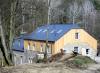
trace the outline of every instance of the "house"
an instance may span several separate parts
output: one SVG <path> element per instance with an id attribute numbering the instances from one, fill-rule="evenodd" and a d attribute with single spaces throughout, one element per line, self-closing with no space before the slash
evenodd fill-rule
<path id="1" fill-rule="evenodd" d="M 12 48 L 13 52 L 14 63 L 15 65 L 28 63 L 32 63 L 34 59 L 35 57 L 36 59 L 37 54 L 40 53 L 45 53 L 45 50 L 47 50 L 47 53 L 48 57 L 55 54 L 60 52 L 61 48 L 62 49 L 66 52 L 64 53 L 72 53 L 74 51 L 84 56 L 88 56 L 93 59 L 94 59 L 97 53 L 97 40 L 94 38 L 83 29 L 82 29 L 76 24 L 52 24 L 50 25 L 45 25 L 38 28 L 36 30 L 29 34 L 25 34 L 21 35 L 18 37 L 14 39 Z M 48 40 L 48 48 L 46 48 L 46 43 Z"/>
<path id="2" fill-rule="evenodd" d="M 64 53 L 72 53 L 74 51 L 84 56 L 88 56 L 92 58 L 93 59 L 94 59 L 97 53 L 97 40 L 94 38 L 88 33 L 83 29 L 82 29 L 76 24 L 53 24 L 49 25 L 45 25 L 38 28 L 27 36 L 27 37 L 24 38 L 24 49 L 26 50 L 30 50 L 42 52 L 44 53 L 45 51 L 46 45 L 46 41 L 48 41 L 48 46 L 47 50 L 48 56 L 53 55 L 60 52 L 61 48 L 62 49 L 66 52 Z"/>

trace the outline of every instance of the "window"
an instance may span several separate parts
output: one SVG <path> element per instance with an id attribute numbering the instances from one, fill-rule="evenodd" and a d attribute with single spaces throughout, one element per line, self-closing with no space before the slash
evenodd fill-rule
<path id="1" fill-rule="evenodd" d="M 32 58 L 29 58 L 29 64 L 32 64 Z"/>
<path id="2" fill-rule="evenodd" d="M 20 64 L 23 64 L 23 56 L 20 56 L 21 60 Z"/>
<path id="3" fill-rule="evenodd" d="M 35 44 L 33 44 L 33 50 L 35 50 Z"/>
<path id="4" fill-rule="evenodd" d="M 78 47 L 74 47 L 74 52 L 77 52 L 78 54 Z"/>
<path id="5" fill-rule="evenodd" d="M 41 44 L 41 48 L 40 46 L 41 49 L 41 52 L 43 52 L 43 44 Z"/>
<path id="6" fill-rule="evenodd" d="M 86 49 L 86 54 L 89 54 L 89 49 Z"/>
<path id="7" fill-rule="evenodd" d="M 51 53 L 51 49 L 50 45 L 48 45 L 47 52 L 50 53 Z"/>
<path id="8" fill-rule="evenodd" d="M 28 48 L 26 49 L 30 50 L 30 43 L 28 43 Z"/>
<path id="9" fill-rule="evenodd" d="M 75 33 L 75 39 L 79 39 L 79 33 Z"/>

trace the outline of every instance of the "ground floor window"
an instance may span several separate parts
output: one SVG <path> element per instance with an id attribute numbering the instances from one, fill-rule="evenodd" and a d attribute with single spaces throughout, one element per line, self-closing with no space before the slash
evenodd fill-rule
<path id="1" fill-rule="evenodd" d="M 23 64 L 23 56 L 20 56 L 21 60 L 20 64 Z"/>
<path id="2" fill-rule="evenodd" d="M 47 51 L 48 53 L 52 53 L 52 50 L 49 44 L 48 47 Z"/>
<path id="3" fill-rule="evenodd" d="M 78 54 L 78 47 L 74 47 L 74 52 L 77 52 Z"/>
<path id="4" fill-rule="evenodd" d="M 29 64 L 31 64 L 33 59 L 31 58 L 29 58 Z"/>
<path id="5" fill-rule="evenodd" d="M 89 49 L 86 49 L 86 54 L 89 54 Z"/>

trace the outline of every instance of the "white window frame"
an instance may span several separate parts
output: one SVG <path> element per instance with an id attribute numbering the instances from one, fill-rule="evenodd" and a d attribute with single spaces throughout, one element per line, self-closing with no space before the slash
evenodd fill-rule
<path id="1" fill-rule="evenodd" d="M 47 51 L 48 53 L 52 53 L 52 50 L 49 44 L 48 47 Z"/>
<path id="2" fill-rule="evenodd" d="M 32 47 L 33 51 L 35 51 L 35 45 L 34 43 Z"/>
<path id="3" fill-rule="evenodd" d="M 32 58 L 29 58 L 28 60 L 29 64 L 32 64 L 33 63 Z"/>
<path id="4" fill-rule="evenodd" d="M 89 50 L 91 49 L 86 49 L 86 54 L 89 54 Z"/>
<path id="5" fill-rule="evenodd" d="M 28 43 L 28 47 L 27 50 L 30 50 L 30 45 Z"/>
<path id="6" fill-rule="evenodd" d="M 77 31 L 75 34 L 75 39 L 79 39 L 79 33 Z"/>
<path id="7" fill-rule="evenodd" d="M 40 48 L 42 53 L 43 52 L 44 52 L 43 48 L 43 44 L 41 44 Z"/>
<path id="8" fill-rule="evenodd" d="M 20 56 L 21 60 L 20 64 L 23 64 L 23 56 Z"/>

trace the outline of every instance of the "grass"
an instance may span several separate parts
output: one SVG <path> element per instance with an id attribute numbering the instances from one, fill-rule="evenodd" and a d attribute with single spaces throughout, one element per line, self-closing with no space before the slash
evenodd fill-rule
<path id="1" fill-rule="evenodd" d="M 95 63 L 95 61 L 88 57 L 84 56 L 77 56 L 72 59 L 74 60 L 70 60 L 66 62 L 67 66 L 77 68 L 85 68 L 89 65 L 87 64 L 91 64 Z"/>

